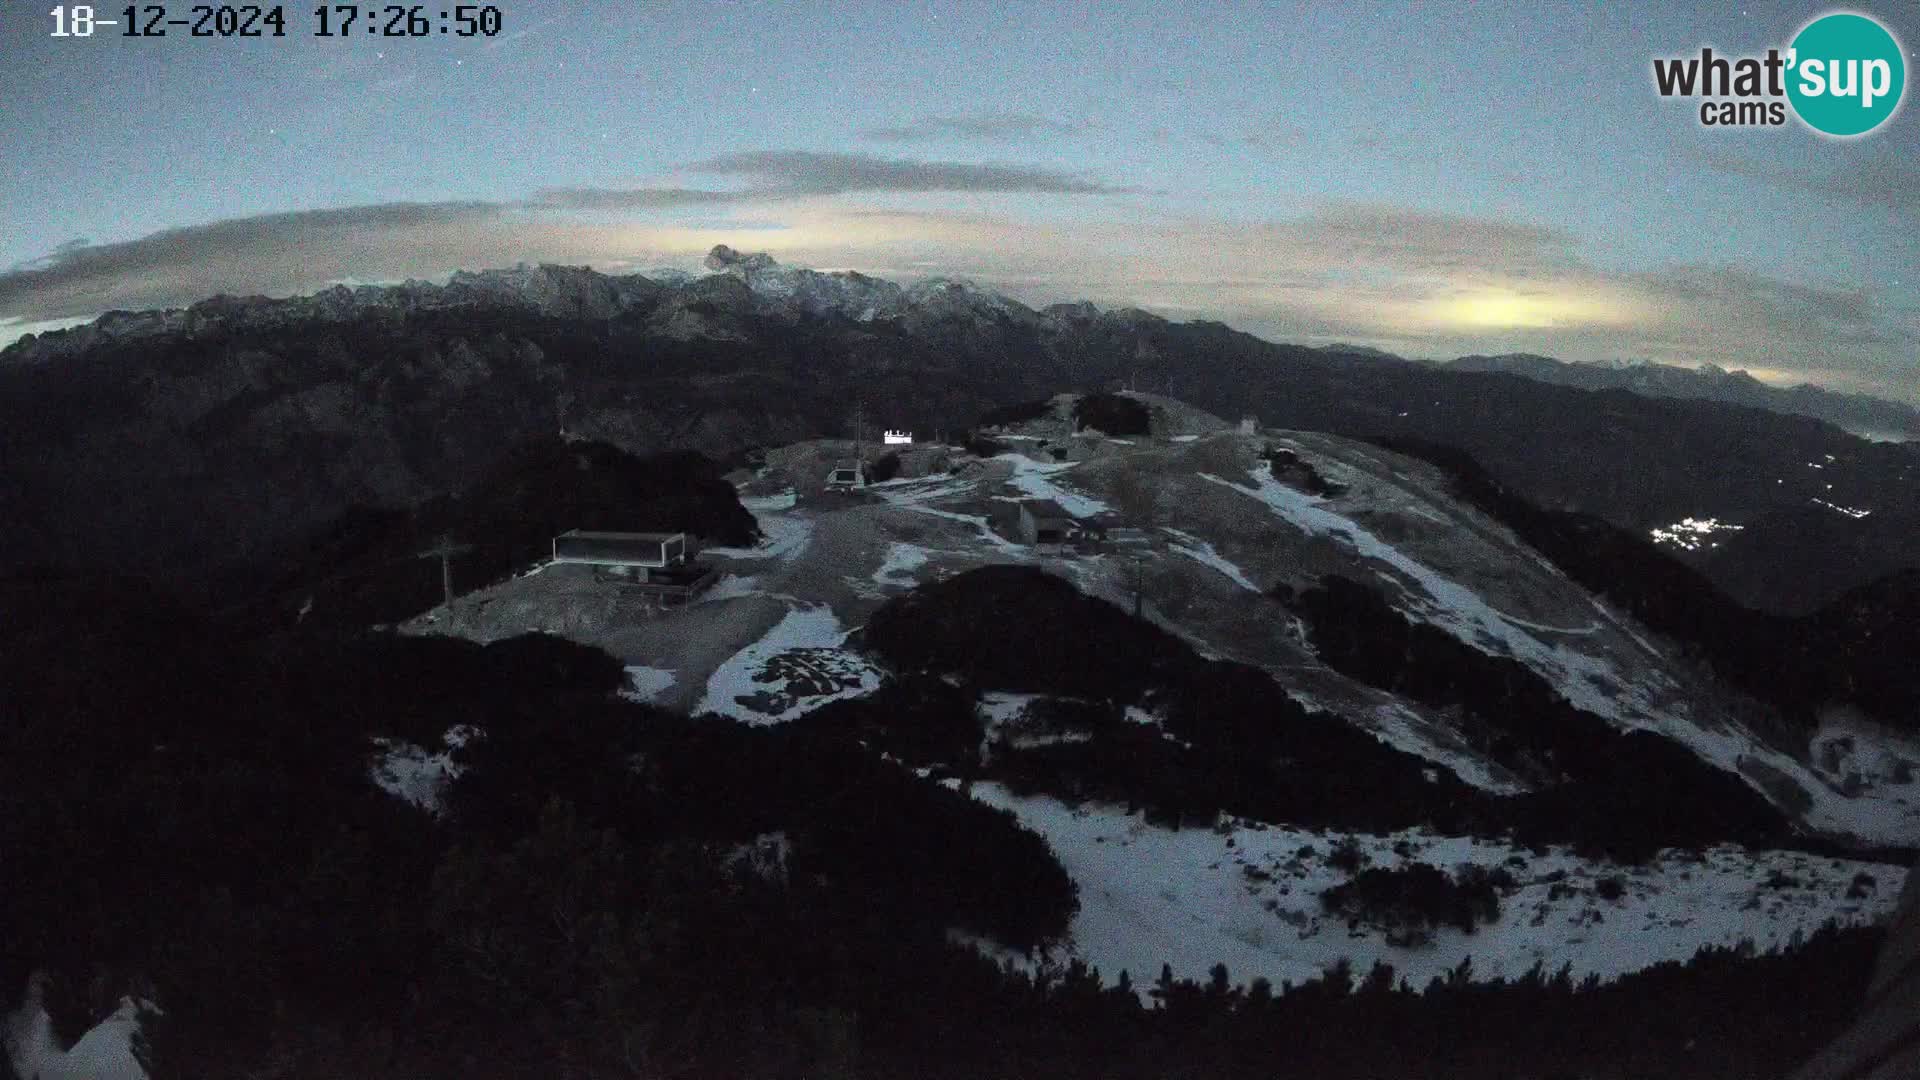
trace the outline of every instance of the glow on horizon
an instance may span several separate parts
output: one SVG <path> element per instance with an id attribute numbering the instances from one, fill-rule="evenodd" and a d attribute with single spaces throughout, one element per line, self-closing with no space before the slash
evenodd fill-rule
<path id="1" fill-rule="evenodd" d="M 1422 306 L 1421 313 L 1438 326 L 1468 329 L 1547 329 L 1622 325 L 1634 322 L 1634 313 L 1627 304 L 1593 297 L 1550 293 L 1526 293 L 1502 289 L 1478 289 L 1434 300 Z"/>

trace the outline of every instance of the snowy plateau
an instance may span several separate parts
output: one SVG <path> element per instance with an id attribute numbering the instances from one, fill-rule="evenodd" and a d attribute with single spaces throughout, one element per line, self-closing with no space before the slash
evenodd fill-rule
<path id="1" fill-rule="evenodd" d="M 826 465 L 849 446 L 811 442 L 769 452 L 765 466 L 737 481 L 764 539 L 752 547 L 707 549 L 723 581 L 691 605 L 644 621 L 580 618 L 591 584 L 559 566 L 496 586 L 461 632 L 484 641 L 542 628 L 609 650 L 629 666 L 630 698 L 755 725 L 776 724 L 880 687 L 888 672 L 859 646 L 860 629 L 879 605 L 917 586 L 992 564 L 1032 565 L 1161 626 L 1204 655 L 1262 667 L 1294 698 L 1492 794 L 1526 791 L 1526 782 L 1467 743 L 1442 711 L 1355 681 L 1320 663 L 1302 631 L 1264 594 L 1332 571 L 1379 584 L 1404 616 L 1536 672 L 1569 701 L 1623 729 L 1657 732 L 1755 785 L 1809 829 L 1878 846 L 1920 839 L 1920 789 L 1898 762 L 1920 760 L 1920 749 L 1885 731 L 1826 729 L 1806 748 L 1779 747 L 1742 726 L 1717 690 L 1659 637 L 1585 592 L 1499 524 L 1451 498 L 1433 469 L 1366 444 L 1300 431 L 1243 431 L 1174 402 L 1144 396 L 1162 418 L 1152 436 L 1114 439 L 1044 424 L 1006 433 L 1007 452 L 985 458 L 918 443 L 903 475 L 850 498 L 822 493 Z M 1492 840 L 1434 834 L 1356 835 L 1227 818 L 1172 830 L 1114 806 L 1014 795 L 998 783 L 949 781 L 1043 836 L 1079 887 L 1081 907 L 1067 940 L 1018 964 L 1084 958 L 1111 984 L 1124 969 L 1139 984 L 1167 966 L 1194 979 L 1223 962 L 1235 981 L 1300 982 L 1343 958 L 1360 967 L 1381 959 L 1419 980 L 1471 959 L 1476 973 L 1517 975 L 1536 965 L 1611 978 L 1715 944 L 1782 945 L 1830 920 L 1865 923 L 1888 917 L 1905 877 L 1904 867 L 1789 851 L 1669 852 L 1642 866 L 1621 867 L 1556 849 L 1529 852 Z M 1319 895 L 1352 875 L 1327 861 L 1335 847 L 1358 848 L 1361 866 L 1508 867 L 1515 880 L 1497 920 L 1470 933 L 1441 928 L 1417 945 L 1325 913 Z M 1109 514 L 1144 487 L 1151 494 L 1155 548 L 1142 565 L 1114 554 L 1047 555 L 1014 542 L 993 526 L 1012 501 L 1047 498 L 1079 518 Z M 1339 495 L 1313 495 L 1274 478 L 1258 456 L 1280 446 L 1340 485 Z M 397 795 L 421 800 L 439 758 L 410 747 L 379 766 Z M 985 686 L 980 706 L 988 725 L 1015 722 L 1030 698 Z"/>

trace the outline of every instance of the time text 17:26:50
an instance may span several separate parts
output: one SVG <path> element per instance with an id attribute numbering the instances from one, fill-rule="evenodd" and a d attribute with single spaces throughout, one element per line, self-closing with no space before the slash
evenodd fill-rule
<path id="1" fill-rule="evenodd" d="M 120 19 L 100 18 L 92 5 L 63 5 L 51 9 L 52 37 L 91 37 L 104 30 L 116 30 L 124 37 L 159 37 L 174 36 L 239 38 L 288 36 L 288 19 L 285 5 L 195 5 L 183 8 L 164 5 L 130 5 L 122 9 Z M 356 36 L 397 37 L 494 37 L 501 31 L 502 16 L 498 6 L 462 4 L 444 8 L 433 5 L 379 5 L 333 4 L 313 8 L 311 36 L 341 38 Z"/>

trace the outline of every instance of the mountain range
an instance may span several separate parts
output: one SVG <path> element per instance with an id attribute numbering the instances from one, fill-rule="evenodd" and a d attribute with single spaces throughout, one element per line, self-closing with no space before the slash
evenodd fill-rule
<path id="1" fill-rule="evenodd" d="M 1624 389 L 1641 395 L 1717 401 L 1823 420 L 1864 438 L 1888 441 L 1920 440 L 1920 408 L 1864 394 L 1835 392 L 1807 382 L 1788 387 L 1770 386 L 1743 370 L 1729 370 L 1711 363 L 1692 368 L 1648 362 L 1569 362 L 1531 354 L 1465 355 L 1444 364 L 1450 370 L 1515 374 L 1538 381 L 1593 390 Z"/>
<path id="2" fill-rule="evenodd" d="M 1865 441 L 1815 419 L 1715 401 L 1556 385 L 1507 373 L 1393 362 L 1378 356 L 1272 343 L 1212 322 L 1174 323 L 1140 310 L 1065 303 L 1037 310 L 960 280 L 937 279 L 904 286 L 856 273 L 819 273 L 716 247 L 706 277 L 609 275 L 555 265 L 457 274 L 445 285 L 339 288 L 285 300 L 221 297 L 180 310 L 108 314 L 86 326 L 22 339 L 0 354 L 0 512 L 15 525 L 0 536 L 0 566 L 113 564 L 190 585 L 327 522 L 349 507 L 401 506 L 465 484 L 522 440 L 563 431 L 639 453 L 686 447 L 728 462 L 756 447 L 853 432 L 854 405 L 863 401 L 870 426 L 959 433 L 990 408 L 1078 387 L 1166 390 L 1206 410 L 1276 426 L 1358 436 L 1412 437 L 1458 446 L 1540 506 L 1587 513 L 1650 535 L 1692 518 L 1740 526 L 1675 551 L 1747 605 L 1798 614 L 1915 562 L 1909 541 L 1920 521 L 1920 488 L 1910 483 L 1920 448 Z"/>
<path id="3" fill-rule="evenodd" d="M 1079 304 L 1035 310 L 971 285 L 816 273 L 718 249 L 704 278 L 535 267 L 285 300 L 225 299 L 23 341 L 0 357 L 0 687 L 0 863 L 0 984 L 10 984 L 0 1074 L 506 1076 L 570 1067 L 613 1075 L 1077 1076 L 1272 1075 L 1478 1077 L 1518 1062 L 1575 1075 L 1782 1075 L 1846 1022 L 1915 849 L 1920 582 L 1910 541 L 1879 526 L 1908 512 L 1911 450 L 1765 410 L 1460 372 Z M 712 578 L 688 603 L 664 606 L 552 554 L 551 537 L 570 528 L 685 532 Z M 1021 515 L 1065 517 L 1105 543 L 1039 544 Z M 829 490 L 828 474 L 856 455 L 872 464 L 864 490 Z M 879 427 L 914 429 L 914 445 L 871 446 Z M 1737 566 L 1761 568 L 1737 600 L 1722 590 Z"/>

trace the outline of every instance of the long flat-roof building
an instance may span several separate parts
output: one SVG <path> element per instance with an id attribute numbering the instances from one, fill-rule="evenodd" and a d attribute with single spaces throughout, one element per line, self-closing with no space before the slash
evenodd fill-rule
<path id="1" fill-rule="evenodd" d="M 717 570 L 692 558 L 686 533 L 589 531 L 574 529 L 552 538 L 552 561 L 556 564 L 590 565 L 596 579 L 619 586 L 623 593 L 640 596 L 659 606 L 677 606 L 694 598 L 718 580 Z"/>
<path id="2" fill-rule="evenodd" d="M 663 568 L 686 560 L 688 556 L 686 533 L 589 531 L 574 529 L 555 537 L 552 543 L 553 562 L 644 568 Z"/>

